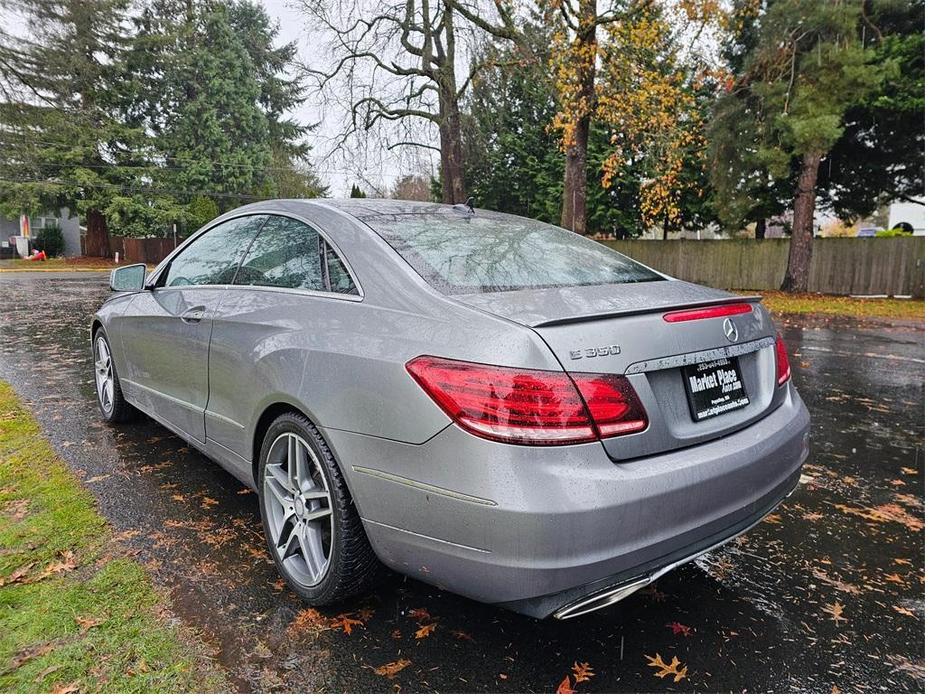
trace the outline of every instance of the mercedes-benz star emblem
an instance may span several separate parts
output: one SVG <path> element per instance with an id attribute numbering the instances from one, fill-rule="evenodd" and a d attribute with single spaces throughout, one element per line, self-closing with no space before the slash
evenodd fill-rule
<path id="1" fill-rule="evenodd" d="M 737 342 L 739 337 L 737 328 L 730 318 L 726 318 L 723 323 L 723 330 L 726 337 L 730 342 Z"/>

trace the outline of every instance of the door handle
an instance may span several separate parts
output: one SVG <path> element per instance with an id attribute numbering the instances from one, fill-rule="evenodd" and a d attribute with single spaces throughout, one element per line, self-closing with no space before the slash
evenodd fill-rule
<path id="1" fill-rule="evenodd" d="M 186 310 L 180 315 L 180 319 L 185 323 L 197 323 L 201 321 L 205 314 L 205 306 L 195 306 Z"/>

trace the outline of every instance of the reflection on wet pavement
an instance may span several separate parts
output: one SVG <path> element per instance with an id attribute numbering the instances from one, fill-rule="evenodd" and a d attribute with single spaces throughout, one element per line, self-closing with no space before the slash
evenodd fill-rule
<path id="1" fill-rule="evenodd" d="M 920 691 L 925 686 L 923 574 L 923 382 L 925 378 L 924 327 L 807 318 L 781 321 L 797 384 L 813 416 L 813 450 L 799 489 L 768 520 L 726 547 L 672 573 L 614 608 L 567 622 L 540 622 L 447 594 L 413 580 L 394 577 L 372 596 L 332 609 L 308 610 L 283 586 L 264 548 L 255 496 L 233 478 L 149 419 L 116 428 L 100 423 L 95 407 L 88 330 L 90 317 L 107 293 L 105 276 L 86 273 L 52 277 L 0 274 L 0 373 L 30 405 L 57 450 L 94 493 L 119 536 L 171 597 L 176 612 L 201 632 L 242 689 L 501 691 L 551 691 L 564 684 L 576 691 L 699 690 L 818 691 L 869 689 Z"/>

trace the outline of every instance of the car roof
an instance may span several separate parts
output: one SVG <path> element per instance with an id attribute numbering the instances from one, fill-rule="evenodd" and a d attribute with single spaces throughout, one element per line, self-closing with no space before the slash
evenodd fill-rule
<path id="1" fill-rule="evenodd" d="M 319 199 L 314 202 L 333 207 L 359 219 L 383 215 L 448 213 L 453 211 L 452 205 L 429 202 L 368 198 L 347 198 L 345 199 Z"/>

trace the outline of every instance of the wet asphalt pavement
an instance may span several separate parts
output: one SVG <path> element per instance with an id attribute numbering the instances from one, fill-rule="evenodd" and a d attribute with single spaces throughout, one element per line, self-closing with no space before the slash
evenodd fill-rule
<path id="1" fill-rule="evenodd" d="M 241 690 L 377 691 L 556 691 L 566 678 L 576 692 L 627 691 L 922 691 L 925 686 L 925 560 L 923 554 L 925 325 L 782 318 L 781 327 L 790 350 L 796 383 L 813 416 L 813 450 L 798 489 L 770 518 L 725 548 L 675 571 L 613 608 L 567 622 L 537 621 L 447 594 L 413 580 L 394 577 L 374 594 L 336 609 L 307 610 L 279 579 L 263 544 L 256 498 L 237 481 L 148 418 L 117 428 L 100 423 L 95 405 L 88 337 L 89 318 L 108 293 L 104 274 L 0 273 L 0 378 L 9 381 L 33 411 L 56 449 L 93 493 L 123 544 L 143 562 L 170 601 L 173 612 L 199 631 Z M 587 663 L 594 675 L 576 682 L 573 665 Z M 649 664 L 656 656 L 670 667 L 662 669 Z"/>

